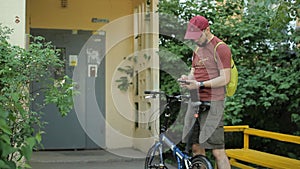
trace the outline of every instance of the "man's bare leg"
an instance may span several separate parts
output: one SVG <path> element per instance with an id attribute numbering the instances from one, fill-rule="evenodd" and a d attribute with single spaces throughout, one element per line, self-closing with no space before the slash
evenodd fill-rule
<path id="1" fill-rule="evenodd" d="M 214 156 L 216 160 L 217 166 L 218 169 L 231 169 L 231 168 L 228 158 L 224 149 L 216 149 L 212 150 Z"/>
<path id="2" fill-rule="evenodd" d="M 192 146 L 192 150 L 193 156 L 197 155 L 201 155 L 205 156 L 205 149 L 201 148 L 199 144 L 193 144 Z"/>

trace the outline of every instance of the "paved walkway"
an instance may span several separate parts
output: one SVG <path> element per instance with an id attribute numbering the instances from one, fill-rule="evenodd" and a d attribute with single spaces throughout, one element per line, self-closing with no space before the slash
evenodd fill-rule
<path id="1" fill-rule="evenodd" d="M 33 154 L 30 163 L 33 169 L 143 169 L 144 165 L 145 153 L 137 150 L 131 149 L 117 149 L 115 150 L 92 150 L 70 151 L 43 151 L 33 152 Z"/>
<path id="2" fill-rule="evenodd" d="M 71 151 L 73 150 L 67 151 L 43 151 L 33 152 L 32 159 L 31 157 L 31 162 L 36 163 L 59 163 L 78 162 L 99 162 L 116 161 L 133 160 L 140 159 L 144 159 L 145 155 L 146 154 L 142 152 L 137 150 L 131 149 L 117 149 L 115 150 L 85 150 Z"/>

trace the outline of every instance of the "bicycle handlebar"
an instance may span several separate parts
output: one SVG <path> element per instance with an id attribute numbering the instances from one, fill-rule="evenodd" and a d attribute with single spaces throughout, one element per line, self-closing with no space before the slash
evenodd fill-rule
<path id="1" fill-rule="evenodd" d="M 144 90 L 144 94 L 166 94 L 164 92 L 154 91 L 150 91 L 146 90 L 145 92 Z"/>
<path id="2" fill-rule="evenodd" d="M 172 101 L 176 100 L 181 102 L 186 100 L 191 99 L 192 108 L 193 107 L 199 107 L 200 105 L 210 106 L 210 103 L 204 102 L 199 101 L 198 98 L 198 94 L 193 96 L 193 94 L 194 93 L 190 92 L 191 95 L 169 95 L 164 92 L 160 91 L 150 91 L 146 90 L 148 91 L 144 91 L 144 93 L 152 96 L 147 96 L 144 98 L 156 98 L 156 95 L 163 95 L 165 96 L 167 100 L 167 104 L 171 103 Z M 193 92 L 195 92 L 194 90 Z"/>
<path id="3" fill-rule="evenodd" d="M 164 92 L 160 91 L 150 91 L 146 90 L 145 92 L 144 90 L 144 94 L 150 95 L 154 95 L 153 96 L 149 98 L 156 98 L 156 95 L 163 95 L 168 99 L 175 99 L 179 101 L 183 100 L 184 99 L 189 99 L 190 97 L 190 95 L 179 95 L 181 94 L 177 95 L 169 95 Z"/>

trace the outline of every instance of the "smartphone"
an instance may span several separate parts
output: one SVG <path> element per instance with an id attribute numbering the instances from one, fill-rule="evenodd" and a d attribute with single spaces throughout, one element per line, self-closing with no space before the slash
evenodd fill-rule
<path id="1" fill-rule="evenodd" d="M 187 80 L 177 80 L 178 82 L 183 83 L 189 85 L 191 83 L 186 81 Z"/>

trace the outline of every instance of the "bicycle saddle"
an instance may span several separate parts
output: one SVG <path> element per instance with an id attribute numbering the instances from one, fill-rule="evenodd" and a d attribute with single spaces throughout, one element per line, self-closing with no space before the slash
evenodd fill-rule
<path id="1" fill-rule="evenodd" d="M 209 111 L 211 104 L 209 101 L 202 101 L 200 105 L 199 106 L 199 112 L 202 112 Z"/>

